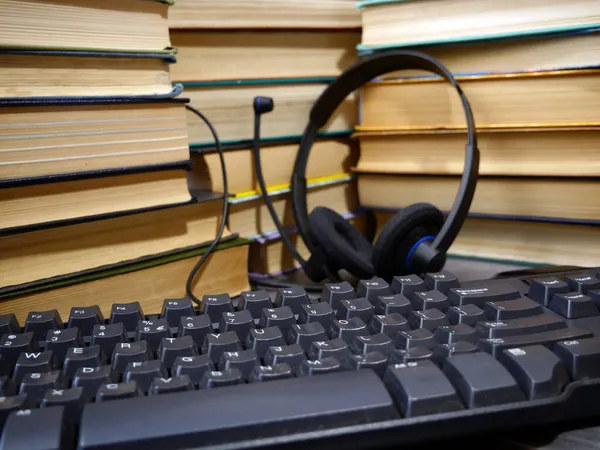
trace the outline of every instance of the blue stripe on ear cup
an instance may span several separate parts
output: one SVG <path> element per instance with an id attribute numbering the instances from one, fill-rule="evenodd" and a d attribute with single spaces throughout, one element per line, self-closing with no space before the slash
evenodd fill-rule
<path id="1" fill-rule="evenodd" d="M 425 236 L 417 241 L 412 247 L 409 252 L 406 259 L 405 264 L 406 269 L 410 271 L 410 260 L 417 247 L 422 243 L 428 241 L 432 241 L 436 238 L 433 236 Z"/>

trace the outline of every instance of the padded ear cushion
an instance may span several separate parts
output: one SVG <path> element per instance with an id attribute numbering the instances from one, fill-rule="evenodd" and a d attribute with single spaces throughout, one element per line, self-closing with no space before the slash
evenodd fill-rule
<path id="1" fill-rule="evenodd" d="M 395 275 L 404 275 L 410 273 L 407 263 L 407 258 L 414 245 L 421 239 L 427 236 L 437 236 L 443 225 L 444 221 L 443 215 L 434 205 L 427 203 L 416 203 L 405 208 L 393 216 L 384 226 L 374 245 L 373 258 L 373 264 L 378 276 L 390 282 Z"/>
<path id="2" fill-rule="evenodd" d="M 325 207 L 317 207 L 310 214 L 308 219 L 311 230 L 311 235 L 316 244 L 321 248 L 327 259 L 327 265 L 334 270 L 344 269 L 354 276 L 360 278 L 371 278 L 375 273 L 374 267 L 372 263 L 373 248 L 370 242 L 353 226 L 335 211 Z"/>

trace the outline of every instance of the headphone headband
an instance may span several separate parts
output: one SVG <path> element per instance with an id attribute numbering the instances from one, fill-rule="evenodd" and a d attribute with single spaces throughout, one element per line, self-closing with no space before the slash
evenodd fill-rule
<path id="1" fill-rule="evenodd" d="M 298 232 L 312 254 L 319 251 L 311 240 L 308 219 L 306 171 L 309 154 L 319 129 L 324 126 L 336 110 L 348 95 L 366 83 L 386 73 L 408 69 L 418 69 L 436 74 L 443 78 L 455 88 L 461 100 L 466 117 L 468 137 L 466 148 L 464 169 L 457 195 L 442 228 L 431 245 L 422 245 L 417 249 L 418 257 L 431 261 L 440 253 L 446 253 L 458 234 L 470 208 L 475 191 L 479 166 L 479 153 L 474 119 L 470 105 L 458 83 L 449 70 L 433 57 L 416 51 L 395 50 L 371 56 L 355 64 L 344 72 L 324 90 L 311 109 L 309 120 L 301 140 L 294 167 L 292 178 L 292 208 Z"/>

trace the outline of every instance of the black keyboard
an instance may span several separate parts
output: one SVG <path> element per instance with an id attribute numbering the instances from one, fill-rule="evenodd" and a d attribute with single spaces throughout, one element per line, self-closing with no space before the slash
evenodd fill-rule
<path id="1" fill-rule="evenodd" d="M 370 448 L 461 436 L 521 426 L 548 424 L 600 415 L 600 268 L 560 268 L 510 274 L 487 280 L 462 282 L 448 272 L 396 277 L 390 285 L 381 279 L 363 280 L 354 287 L 347 282 L 326 285 L 320 296 L 315 297 L 296 286 L 272 292 L 257 289 L 232 300 L 228 294 L 204 295 L 200 309 L 188 299 L 166 299 L 160 314 L 147 314 L 140 303 L 114 304 L 108 317 L 104 317 L 97 306 L 73 307 L 68 317 L 61 317 L 56 310 L 31 312 L 21 325 L 12 313 L 0 316 L 0 449 L 105 449 L 264 448 L 289 444 L 298 448 Z"/>

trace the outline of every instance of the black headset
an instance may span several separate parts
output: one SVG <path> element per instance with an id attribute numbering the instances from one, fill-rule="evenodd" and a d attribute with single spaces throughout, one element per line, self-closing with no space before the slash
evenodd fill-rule
<path id="1" fill-rule="evenodd" d="M 267 193 L 260 162 L 260 115 L 273 110 L 273 100 L 265 97 L 255 97 L 254 164 L 262 195 L 283 242 L 311 280 L 317 282 L 327 279 L 337 280 L 339 271 L 343 269 L 355 277 L 365 279 L 377 276 L 389 282 L 394 276 L 440 271 L 445 264 L 447 252 L 457 236 L 469 211 L 476 188 L 479 166 L 479 153 L 474 118 L 468 100 L 449 70 L 433 57 L 420 52 L 395 50 L 369 56 L 346 70 L 324 90 L 311 109 L 308 123 L 302 136 L 293 171 L 291 183 L 292 209 L 298 233 L 311 253 L 309 260 L 302 258 L 288 239 L 278 218 Z M 336 212 L 323 206 L 316 207 L 308 214 L 306 170 L 310 151 L 320 128 L 324 126 L 346 97 L 364 84 L 384 74 L 407 69 L 424 70 L 438 75 L 454 86 L 461 100 L 466 118 L 468 137 L 466 147 L 464 168 L 458 192 L 452 207 L 445 220 L 441 211 L 430 203 L 415 203 L 396 213 L 384 226 L 373 244 L 357 229 Z"/>

